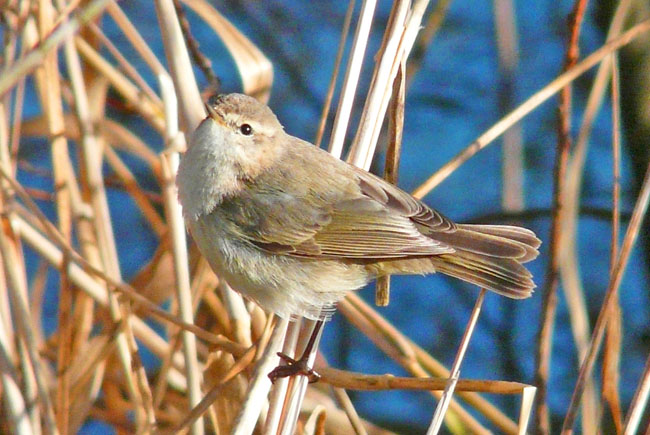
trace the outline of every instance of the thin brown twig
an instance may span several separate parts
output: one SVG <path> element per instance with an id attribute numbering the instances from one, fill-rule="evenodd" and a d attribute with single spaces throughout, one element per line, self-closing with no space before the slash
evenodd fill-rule
<path id="1" fill-rule="evenodd" d="M 546 400 L 549 375 L 553 332 L 557 302 L 557 290 L 559 282 L 559 276 L 561 245 L 561 222 L 564 217 L 565 183 L 571 142 L 570 137 L 571 89 L 569 84 L 560 90 L 560 97 L 558 123 L 558 141 L 554 166 L 553 209 L 549 242 L 550 257 L 546 273 L 542 304 L 542 317 L 538 334 L 538 348 L 536 359 L 535 385 L 538 389 L 538 397 L 536 415 L 536 420 L 538 431 L 545 434 L 550 433 L 550 417 Z M 578 56 L 578 40 L 585 9 L 587 4 L 586 0 L 576 0 L 569 18 L 570 35 L 563 70 L 565 72 L 573 68 L 577 62 Z"/>
<path id="2" fill-rule="evenodd" d="M 341 32 L 339 45 L 334 65 L 334 69 L 331 77 L 323 107 L 314 143 L 318 148 L 320 146 L 331 107 L 337 80 L 345 48 L 354 9 L 355 1 L 351 0 L 349 2 Z"/>
<path id="3" fill-rule="evenodd" d="M 217 77 L 212 69 L 212 64 L 209 58 L 203 54 L 200 49 L 198 41 L 194 38 L 191 32 L 190 25 L 180 0 L 173 0 L 174 8 L 176 12 L 182 33 L 184 39 L 189 53 L 193 61 L 199 68 L 207 80 L 211 92 L 218 93 L 220 89 L 220 79 Z"/>

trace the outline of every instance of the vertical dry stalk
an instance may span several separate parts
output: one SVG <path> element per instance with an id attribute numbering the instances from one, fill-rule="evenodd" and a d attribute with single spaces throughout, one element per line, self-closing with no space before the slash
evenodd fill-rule
<path id="1" fill-rule="evenodd" d="M 570 138 L 571 88 L 570 84 L 560 90 L 560 97 L 558 121 L 558 141 L 554 166 L 553 185 L 552 216 L 549 245 L 550 256 L 544 280 L 544 286 L 542 306 L 542 319 L 538 335 L 538 349 L 536 365 L 535 384 L 538 389 L 538 405 L 536 415 L 537 426 L 540 433 L 550 434 L 550 418 L 547 406 L 547 384 L 549 378 L 553 333 L 557 303 L 557 291 L 559 284 L 559 275 L 562 247 L 562 222 L 565 218 L 566 196 L 565 191 L 566 173 L 568 165 L 571 142 Z M 577 0 L 571 13 L 569 27 L 570 33 L 563 71 L 569 70 L 577 64 L 578 54 L 578 40 L 587 0 Z M 593 419 L 593 412 L 585 416 L 585 424 Z"/>

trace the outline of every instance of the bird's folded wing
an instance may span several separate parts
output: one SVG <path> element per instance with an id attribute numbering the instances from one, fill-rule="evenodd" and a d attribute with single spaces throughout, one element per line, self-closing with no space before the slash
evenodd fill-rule
<path id="1" fill-rule="evenodd" d="M 229 215 L 243 217 L 236 224 L 243 236 L 258 247 L 274 253 L 295 256 L 318 258 L 364 259 L 368 260 L 425 256 L 455 252 L 448 244 L 422 234 L 421 227 L 442 232 L 455 231 L 455 224 L 399 189 L 369 174 L 359 171 L 356 191 L 334 199 L 321 195 L 299 196 L 282 192 L 253 192 L 246 198 L 240 197 Z"/>

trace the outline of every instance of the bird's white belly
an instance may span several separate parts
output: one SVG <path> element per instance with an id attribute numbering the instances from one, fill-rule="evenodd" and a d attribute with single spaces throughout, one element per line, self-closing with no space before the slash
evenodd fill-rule
<path id="1" fill-rule="evenodd" d="M 288 256 L 268 253 L 243 240 L 233 233 L 232 229 L 213 215 L 209 215 L 187 223 L 201 252 L 210 262 L 211 267 L 236 290 L 256 302 L 264 309 L 285 318 L 300 316 L 315 319 L 331 315 L 334 304 L 342 298 L 347 291 L 358 289 L 368 283 L 369 277 L 363 266 L 344 264 L 337 261 L 314 261 Z M 205 243 L 209 240 L 217 241 L 213 243 Z"/>

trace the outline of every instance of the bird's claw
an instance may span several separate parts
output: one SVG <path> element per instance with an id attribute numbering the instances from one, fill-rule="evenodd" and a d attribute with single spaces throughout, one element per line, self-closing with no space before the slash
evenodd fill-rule
<path id="1" fill-rule="evenodd" d="M 320 375 L 311 368 L 308 364 L 308 358 L 304 355 L 300 359 L 296 360 L 281 352 L 278 352 L 278 355 L 285 364 L 280 365 L 268 374 L 270 380 L 273 383 L 280 378 L 296 376 L 300 375 L 307 376 L 310 384 L 316 382 L 320 379 Z"/>

